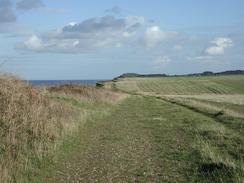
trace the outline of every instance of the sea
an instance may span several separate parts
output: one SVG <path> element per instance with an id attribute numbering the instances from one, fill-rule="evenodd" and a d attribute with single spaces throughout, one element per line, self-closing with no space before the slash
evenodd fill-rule
<path id="1" fill-rule="evenodd" d="M 28 83 L 36 87 L 47 87 L 58 86 L 68 84 L 76 84 L 84 86 L 96 86 L 96 84 L 98 80 L 27 80 Z"/>

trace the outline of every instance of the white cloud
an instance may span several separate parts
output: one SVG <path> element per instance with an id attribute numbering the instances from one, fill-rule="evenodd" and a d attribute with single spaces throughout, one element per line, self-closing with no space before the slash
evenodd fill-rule
<path id="1" fill-rule="evenodd" d="M 145 44 L 141 44 L 142 40 L 146 40 L 146 46 L 152 46 L 156 44 L 165 39 L 167 39 L 172 36 L 172 33 L 162 32 L 158 26 L 151 27 L 147 29 L 146 21 L 144 17 L 136 16 L 130 16 L 123 18 L 117 18 L 113 16 L 104 16 L 99 18 L 93 18 L 85 20 L 79 23 L 73 22 L 69 23 L 63 27 L 51 32 L 47 32 L 42 34 L 38 36 L 31 36 L 26 42 L 20 43 L 17 47 L 18 49 L 22 49 L 41 52 L 63 52 L 67 53 L 82 52 L 80 53 L 98 49 L 115 48 L 119 48 L 123 46 L 145 46 Z"/>
<path id="2" fill-rule="evenodd" d="M 165 40 L 171 38 L 175 37 L 178 34 L 175 32 L 165 32 L 161 31 L 159 27 L 157 26 L 153 26 L 151 27 L 146 30 L 145 37 L 145 42 L 146 46 L 151 47 L 153 47 Z"/>
<path id="3" fill-rule="evenodd" d="M 134 16 L 130 16 L 123 18 L 117 18 L 113 16 L 108 15 L 103 17 L 95 18 L 91 18 L 83 21 L 79 23 L 72 23 L 67 25 L 62 28 L 64 34 L 65 33 L 81 33 L 79 34 L 86 33 L 92 33 L 107 32 L 126 31 L 131 32 L 135 30 L 144 25 L 145 20 L 144 17 Z"/>
<path id="4" fill-rule="evenodd" d="M 102 17 L 94 18 L 87 19 L 79 23 L 75 22 L 71 22 L 60 28 L 59 28 L 54 31 L 46 32 L 34 37 L 32 36 L 24 42 L 17 45 L 16 48 L 21 49 L 42 52 L 49 52 L 72 53 L 81 53 L 94 50 L 111 48 L 132 47 L 153 47 L 165 41 L 175 37 L 178 34 L 175 32 L 167 32 L 161 31 L 159 27 L 157 26 L 148 27 L 149 24 L 145 18 L 140 16 L 129 16 L 122 18 L 114 17 L 116 16 L 107 15 Z"/>
<path id="5" fill-rule="evenodd" d="M 129 16 L 125 18 L 125 23 L 128 28 L 133 27 L 131 28 L 135 27 L 134 28 L 138 26 L 141 26 L 145 24 L 145 18 L 140 16 Z"/>
<path id="6" fill-rule="evenodd" d="M 40 51 L 43 47 L 44 46 L 42 40 L 38 37 L 36 35 L 32 35 L 34 36 L 31 36 L 28 40 L 24 42 L 24 44 L 28 50 L 29 49 L 35 51 Z"/>
<path id="7" fill-rule="evenodd" d="M 33 35 L 27 40 L 23 43 L 16 46 L 18 47 L 15 48 L 22 49 L 38 52 L 61 52 L 65 53 L 74 52 L 79 52 L 79 50 L 78 48 L 81 43 L 80 44 L 80 40 L 76 39 L 62 39 L 58 41 L 54 39 L 55 40 L 44 41 L 46 40 L 41 37 L 36 35 Z M 99 44 L 104 44 L 102 43 L 101 43 Z"/>
<path id="8" fill-rule="evenodd" d="M 232 39 L 228 38 L 221 37 L 217 38 L 215 40 L 211 41 L 212 46 L 208 47 L 205 51 L 208 55 L 223 55 L 225 53 L 225 49 L 232 46 L 233 44 L 233 43 Z"/>
<path id="9" fill-rule="evenodd" d="M 141 27 L 144 22 L 144 18 L 140 17 L 132 16 L 124 18 L 116 18 L 113 16 L 106 16 L 98 18 L 93 18 L 82 21 L 81 23 L 71 22 L 62 28 L 55 31 L 45 33 L 38 36 L 33 36 L 23 43 L 19 44 L 16 48 L 34 51 L 45 52 L 66 52 L 64 53 L 84 52 L 100 48 L 104 49 L 110 47 L 118 48 L 125 44 L 130 42 L 131 38 L 136 35 L 135 33 L 137 29 Z"/>
<path id="10" fill-rule="evenodd" d="M 71 22 L 66 25 L 68 26 L 73 26 L 77 25 L 77 22 Z"/>
<path id="11" fill-rule="evenodd" d="M 220 37 L 222 38 L 217 38 L 211 42 L 213 43 L 211 44 L 215 44 L 218 45 L 216 46 L 225 47 L 223 48 L 231 46 L 233 42 L 230 38 L 226 38 Z"/>
<path id="12" fill-rule="evenodd" d="M 216 46 L 212 46 L 206 49 L 206 53 L 210 55 L 223 55 L 224 53 L 224 49 L 225 48 Z"/>

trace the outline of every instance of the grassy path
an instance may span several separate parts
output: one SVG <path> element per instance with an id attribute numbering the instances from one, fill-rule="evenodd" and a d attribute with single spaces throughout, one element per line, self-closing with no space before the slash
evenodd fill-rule
<path id="1" fill-rule="evenodd" d="M 194 182 L 198 181 L 205 182 L 211 181 L 220 182 L 224 181 L 208 177 L 212 173 L 202 167 L 200 154 L 194 145 L 195 137 L 192 127 L 201 121 L 208 123 L 214 122 L 209 117 L 196 113 L 183 107 L 150 97 L 136 97 L 134 96 L 127 99 L 112 110 L 111 114 L 99 120 L 90 120 L 81 130 L 78 142 L 70 151 L 66 152 L 54 167 L 55 171 L 43 182 L 146 182 Z M 222 167 L 212 166 L 210 171 L 221 171 Z"/>

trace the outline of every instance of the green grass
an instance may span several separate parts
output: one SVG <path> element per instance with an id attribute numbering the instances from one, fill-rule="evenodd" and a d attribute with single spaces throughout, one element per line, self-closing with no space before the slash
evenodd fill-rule
<path id="1" fill-rule="evenodd" d="M 129 92 L 157 92 L 163 94 L 170 94 L 168 95 L 180 94 L 182 95 L 187 94 L 189 95 L 194 94 L 244 94 L 244 76 L 213 76 L 209 77 L 175 77 L 153 78 L 130 78 L 120 79 L 117 83 L 113 83 L 118 89 Z"/>
<path id="2" fill-rule="evenodd" d="M 80 108 L 85 107 L 87 107 L 88 104 L 84 102 L 80 101 L 77 100 L 71 97 L 63 96 L 55 96 L 57 97 L 52 97 L 58 100 L 59 101 L 69 103 L 76 107 Z"/>
<path id="3" fill-rule="evenodd" d="M 0 164 L 0 183 L 36 182 L 31 180 L 46 170 L 50 169 L 53 160 L 59 153 L 64 152 L 69 143 L 75 141 L 81 127 L 91 118 L 98 116 L 105 116 L 113 106 L 127 95 L 102 89 L 98 89 L 94 87 L 87 87 L 76 85 L 65 85 L 57 87 L 45 88 L 35 88 L 20 80 L 12 76 L 0 75 Z M 61 148 L 62 144 L 64 148 Z"/>
<path id="4" fill-rule="evenodd" d="M 57 158 L 54 165 L 47 169 L 45 176 L 41 178 L 42 182 L 70 182 L 74 181 L 87 182 L 188 182 L 241 182 L 243 174 L 243 140 L 242 136 L 234 130 L 226 126 L 215 119 L 183 107 L 152 97 L 146 97 L 134 96 L 127 99 L 121 103 L 106 109 L 104 115 L 95 115 L 89 119 L 79 131 L 79 136 L 71 141 L 68 142 Z"/>
<path id="5" fill-rule="evenodd" d="M 225 112 L 229 115 L 235 117 L 239 116 L 238 115 L 243 118 L 244 116 L 244 104 L 234 104 L 227 100 L 222 102 L 210 101 L 202 99 L 196 99 L 193 98 L 189 99 L 197 102 L 200 102 L 204 104 L 210 105 L 216 107 L 216 110 Z"/>
<path id="6" fill-rule="evenodd" d="M 182 179 L 167 179 L 163 181 L 178 182 L 243 182 L 244 172 L 244 122 L 244 105 L 243 101 L 244 87 L 244 76 L 216 76 L 212 77 L 181 77 L 159 78 L 129 78 L 121 79 L 114 83 L 112 83 L 114 88 L 130 93 L 160 100 L 165 107 L 161 109 L 162 116 L 154 119 L 164 119 L 171 128 L 164 126 L 165 124 L 160 123 L 164 129 L 159 127 L 153 128 L 154 133 L 158 132 L 158 137 L 162 136 L 161 148 L 158 152 L 159 156 L 163 152 L 165 161 L 169 162 L 178 160 L 178 163 L 186 167 L 182 172 L 187 173 L 188 177 L 181 174 L 177 167 L 173 168 Z M 181 146 L 184 150 L 179 151 L 177 156 L 165 156 L 166 152 L 173 154 L 167 142 L 167 136 L 172 140 L 177 136 L 174 132 L 174 128 L 180 134 Z M 151 114 L 151 122 L 154 120 L 153 114 L 158 110 L 152 106 L 158 102 L 154 101 L 153 104 L 144 104 L 149 106 L 144 113 L 147 111 Z M 166 169 L 171 169 L 164 162 L 162 167 Z M 177 147 L 174 146 L 173 152 L 177 151 Z M 170 175 L 169 171 L 164 175 Z M 186 160 L 189 164 L 185 165 Z"/>
<path id="7" fill-rule="evenodd" d="M 197 182 L 242 183 L 244 175 L 244 148 L 243 111 L 243 76 L 215 77 L 139 78 L 125 79 L 105 84 L 109 89 L 125 91 L 133 95 L 116 104 L 108 104 L 98 103 L 94 105 L 86 105 L 85 101 L 80 101 L 75 98 L 64 96 L 56 97 L 58 101 L 71 104 L 77 108 L 89 110 L 89 115 L 79 128 L 76 135 L 68 138 L 57 153 L 53 162 L 44 164 L 31 182 L 48 182 L 52 183 L 59 182 Z"/>
<path id="8" fill-rule="evenodd" d="M 62 104 L 70 104 L 78 110 L 80 110 L 80 117 L 77 117 L 77 121 L 80 123 L 76 127 L 76 132 L 72 134 L 67 134 L 65 139 L 62 140 L 60 146 L 56 149 L 55 153 L 45 157 L 39 161 L 35 156 L 32 160 L 31 159 L 33 166 L 29 168 L 33 170 L 26 172 L 25 176 L 26 182 L 46 182 L 46 177 L 58 167 L 55 166 L 57 162 L 61 162 L 63 158 L 73 150 L 76 146 L 80 144 L 80 139 L 78 138 L 85 125 L 91 121 L 96 121 L 102 118 L 110 113 L 115 104 L 101 102 L 97 102 L 94 104 L 88 103 L 90 102 L 80 100 L 75 98 L 71 96 L 60 96 L 56 95 L 50 98 L 58 101 Z M 69 123 L 69 121 L 66 122 Z"/>

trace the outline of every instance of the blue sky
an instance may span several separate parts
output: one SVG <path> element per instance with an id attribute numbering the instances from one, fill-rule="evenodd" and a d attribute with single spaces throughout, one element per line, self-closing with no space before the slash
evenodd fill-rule
<path id="1" fill-rule="evenodd" d="M 220 71 L 234 69 L 244 69 L 244 0 L 183 0 L 157 0 L 151 1 L 147 0 L 110 0 L 102 1 L 48 0 L 0 0 L 0 72 L 12 73 L 26 79 L 109 79 L 121 74 L 129 72 L 144 73 L 157 73 L 178 74 L 207 71 Z"/>

